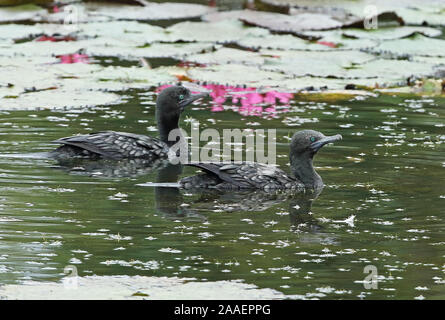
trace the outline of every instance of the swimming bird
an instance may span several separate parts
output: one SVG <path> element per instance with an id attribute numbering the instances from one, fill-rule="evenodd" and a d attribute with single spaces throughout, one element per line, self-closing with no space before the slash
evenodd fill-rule
<path id="1" fill-rule="evenodd" d="M 104 158 L 109 159 L 140 158 L 152 160 L 168 157 L 169 148 L 178 141 L 169 141 L 168 136 L 171 131 L 179 128 L 178 124 L 180 116 L 186 106 L 199 99 L 208 95 L 208 93 L 193 94 L 186 88 L 182 86 L 174 86 L 164 89 L 158 96 L 156 102 L 156 113 L 157 127 L 159 131 L 160 139 L 143 135 L 123 132 L 111 131 L 105 131 L 67 137 L 52 141 L 63 145 L 50 153 L 51 156 L 57 159 L 70 158 L 91 158 L 95 159 Z"/>
<path id="2" fill-rule="evenodd" d="M 281 190 L 285 189 L 290 190 L 298 190 L 306 188 L 318 188 L 324 186 L 320 176 L 315 170 L 313 166 L 313 158 L 321 148 L 325 145 L 342 139 L 342 135 L 326 136 L 317 131 L 311 130 L 302 130 L 293 135 L 290 146 L 290 162 L 291 176 L 273 165 L 251 162 L 192 163 L 186 164 L 199 168 L 205 173 L 194 176 L 184 178 L 178 182 L 181 188 L 188 189 L 210 188 L 221 189 L 261 189 L 265 191 Z"/>

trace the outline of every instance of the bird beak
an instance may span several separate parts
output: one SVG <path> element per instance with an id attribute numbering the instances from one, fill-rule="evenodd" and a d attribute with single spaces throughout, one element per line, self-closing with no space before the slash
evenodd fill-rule
<path id="1" fill-rule="evenodd" d="M 198 94 L 194 94 L 190 95 L 187 99 L 185 99 L 180 102 L 179 101 L 179 105 L 181 109 L 181 111 L 188 105 L 197 100 L 201 98 L 203 98 L 209 96 L 209 94 L 207 93 L 200 93 Z"/>
<path id="2" fill-rule="evenodd" d="M 315 152 L 316 152 L 320 149 L 325 145 L 329 143 L 333 143 L 334 142 L 342 139 L 342 136 L 339 134 L 332 136 L 327 136 L 317 141 L 313 142 L 310 146 L 311 149 Z"/>

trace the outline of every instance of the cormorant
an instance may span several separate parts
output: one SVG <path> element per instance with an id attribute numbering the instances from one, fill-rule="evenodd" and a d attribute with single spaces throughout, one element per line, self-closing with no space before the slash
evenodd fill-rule
<path id="1" fill-rule="evenodd" d="M 290 190 L 298 190 L 306 188 L 318 188 L 323 186 L 322 179 L 313 167 L 313 157 L 322 147 L 328 143 L 334 142 L 342 139 L 342 135 L 326 136 L 319 132 L 312 130 L 302 130 L 293 135 L 290 146 L 290 164 L 292 176 L 289 175 L 282 170 L 273 166 L 260 163 L 250 162 L 191 163 L 187 164 L 201 169 L 205 173 L 198 175 L 184 178 L 179 181 L 180 187 L 187 189 L 211 188 L 220 189 L 261 189 L 265 191 L 281 190 L 285 189 Z"/>
<path id="2" fill-rule="evenodd" d="M 165 89 L 160 93 L 156 101 L 156 116 L 160 139 L 148 136 L 130 133 L 111 131 L 105 131 L 81 135 L 77 135 L 63 138 L 52 141 L 63 145 L 50 153 L 51 156 L 57 159 L 72 158 L 91 158 L 95 159 L 102 158 L 108 159 L 141 158 L 151 160 L 162 158 L 167 158 L 169 149 L 177 141 L 169 141 L 168 136 L 171 130 L 178 129 L 179 118 L 185 107 L 194 101 L 208 95 L 207 93 L 191 94 L 190 90 L 182 86 L 173 86 Z"/>

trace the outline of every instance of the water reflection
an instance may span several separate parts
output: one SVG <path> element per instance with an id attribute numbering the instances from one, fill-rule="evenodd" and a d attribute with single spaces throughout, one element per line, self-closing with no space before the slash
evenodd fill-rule
<path id="1" fill-rule="evenodd" d="M 158 171 L 155 189 L 156 211 L 170 219 L 177 219 L 207 221 L 207 217 L 202 214 L 211 212 L 216 213 L 222 212 L 226 213 L 239 212 L 263 212 L 275 206 L 285 203 L 289 203 L 290 230 L 296 232 L 307 232 L 316 233 L 322 231 L 323 227 L 319 223 L 312 211 L 312 206 L 314 202 L 322 192 L 323 188 L 313 189 L 306 189 L 302 192 L 266 192 L 262 190 L 249 190 L 225 191 L 209 189 L 205 189 L 187 190 L 193 198 L 187 202 L 184 198 L 183 190 L 179 189 L 177 185 L 173 184 L 169 188 L 168 183 L 172 181 L 178 180 L 183 168 L 181 165 L 168 165 Z"/>
<path id="2" fill-rule="evenodd" d="M 312 211 L 312 206 L 314 201 L 318 198 L 322 191 L 323 187 L 315 189 L 306 189 L 305 192 L 295 194 L 289 202 L 289 213 L 291 226 L 292 230 L 297 231 L 303 231 L 316 232 L 321 230 L 322 228 L 319 224 Z"/>
<path id="3" fill-rule="evenodd" d="M 88 176 L 92 176 L 108 178 L 133 178 L 145 175 L 154 172 L 167 166 L 169 161 L 165 159 L 159 159 L 149 160 L 140 158 L 116 160 L 110 159 L 96 159 L 98 160 L 90 159 L 74 158 L 72 159 L 58 159 L 57 164 L 53 168 L 65 171 L 71 174 Z"/>
<path id="4" fill-rule="evenodd" d="M 323 188 L 308 190 L 307 188 L 304 193 L 295 194 L 293 198 L 289 202 L 289 211 L 291 230 L 299 235 L 299 241 L 302 243 L 310 243 L 328 245 L 338 244 L 338 240 L 334 234 L 325 231 L 324 226 L 320 224 L 316 212 L 312 211 L 313 204 L 322 192 Z"/>
<path id="5" fill-rule="evenodd" d="M 169 163 L 158 171 L 156 181 L 157 186 L 155 188 L 155 204 L 156 212 L 162 214 L 165 218 L 173 220 L 179 220 L 183 219 L 189 221 L 198 221 L 202 222 L 208 220 L 205 216 L 189 209 L 184 203 L 183 196 L 179 188 L 175 186 L 172 187 L 160 186 L 164 183 L 170 183 L 173 181 L 178 181 L 183 169 L 183 165 L 174 165 Z"/>

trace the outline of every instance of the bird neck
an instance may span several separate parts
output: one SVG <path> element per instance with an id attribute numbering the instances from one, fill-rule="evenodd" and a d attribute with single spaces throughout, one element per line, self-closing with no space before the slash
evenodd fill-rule
<path id="1" fill-rule="evenodd" d="M 157 124 L 160 136 L 161 141 L 165 142 L 166 144 L 170 146 L 176 143 L 176 141 L 169 141 L 169 135 L 171 131 L 179 128 L 178 124 L 179 122 L 179 115 L 169 116 L 164 115 L 157 113 Z"/>
<path id="2" fill-rule="evenodd" d="M 312 187 L 314 188 L 324 185 L 320 176 L 315 170 L 313 166 L 313 157 L 306 154 L 304 154 L 301 156 L 291 154 L 290 157 L 291 171 L 295 178 L 301 182 L 307 187 Z"/>

